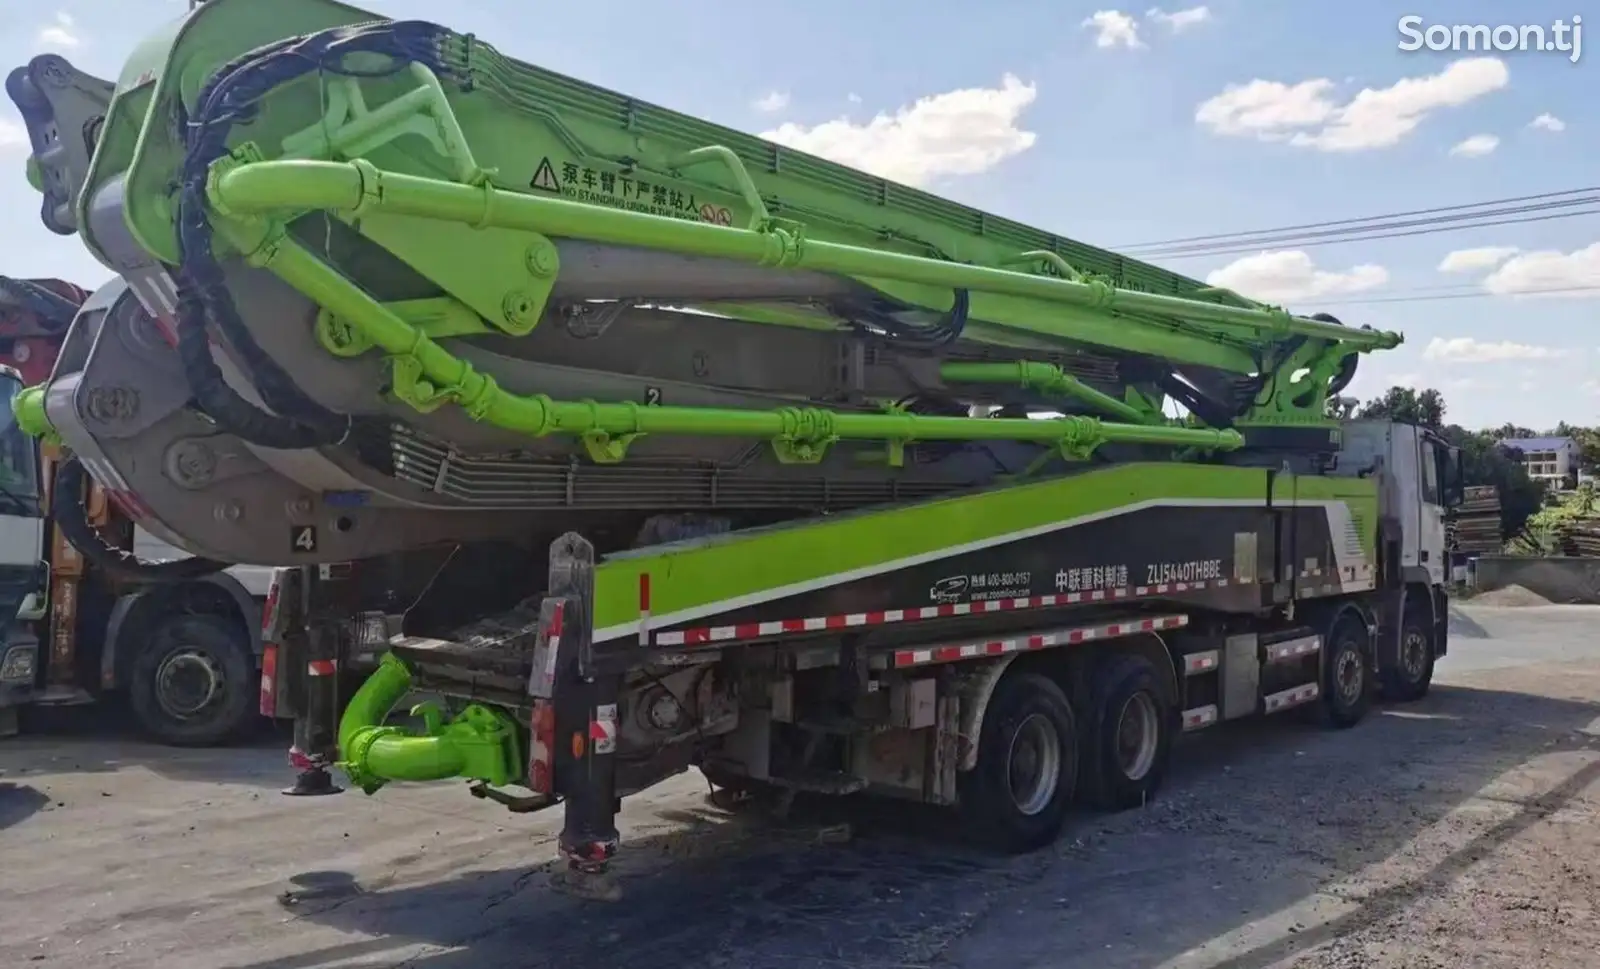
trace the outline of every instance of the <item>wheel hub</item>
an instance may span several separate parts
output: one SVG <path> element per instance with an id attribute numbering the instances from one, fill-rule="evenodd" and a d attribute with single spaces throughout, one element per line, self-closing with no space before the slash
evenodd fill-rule
<path id="1" fill-rule="evenodd" d="M 1119 767 L 1126 778 L 1133 781 L 1143 780 L 1155 763 L 1159 742 L 1159 717 L 1154 699 L 1147 692 L 1140 692 L 1129 698 L 1122 707 L 1116 729 L 1116 754 Z"/>
<path id="2" fill-rule="evenodd" d="M 197 715 L 218 700 L 224 691 L 225 682 L 221 668 L 211 656 L 196 649 L 181 649 L 170 654 L 161 662 L 156 674 L 156 699 L 165 713 L 178 719 L 188 719 Z"/>
<path id="3" fill-rule="evenodd" d="M 1060 740 L 1051 722 L 1041 714 L 1031 714 L 1013 732 L 1007 759 L 1008 786 L 1013 804 L 1025 815 L 1037 815 L 1045 809 L 1052 799 L 1058 786 L 1062 769 L 1062 753 Z"/>
<path id="4" fill-rule="evenodd" d="M 1413 679 L 1420 679 L 1426 662 L 1427 644 L 1425 636 L 1417 629 L 1407 629 L 1401 647 L 1401 664 L 1406 673 Z"/>
<path id="5" fill-rule="evenodd" d="M 1362 659 L 1358 650 L 1351 646 L 1340 651 L 1334 671 L 1334 682 L 1342 702 L 1352 703 L 1358 699 L 1363 685 L 1364 670 Z"/>

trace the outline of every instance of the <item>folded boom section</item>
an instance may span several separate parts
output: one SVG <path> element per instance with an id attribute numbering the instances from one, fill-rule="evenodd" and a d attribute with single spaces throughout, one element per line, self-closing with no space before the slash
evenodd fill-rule
<path id="1" fill-rule="evenodd" d="M 34 137 L 34 164 L 53 228 L 73 231 L 123 279 L 86 307 L 80 351 L 28 404 L 31 427 L 48 427 L 92 459 L 87 466 L 194 552 L 247 561 L 335 560 L 506 529 L 545 540 L 572 524 L 637 537 L 660 515 L 714 514 L 734 528 L 1069 473 L 1083 461 L 1232 460 L 1230 452 L 1324 453 L 1336 444 L 1322 404 L 1352 378 L 1359 354 L 1399 343 L 1399 336 L 1308 318 L 510 59 L 481 41 L 426 22 L 385 20 L 329 0 L 291 0 L 273 5 L 211 0 L 138 47 L 113 94 L 57 57 L 38 58 L 7 84 Z M 110 387 L 152 384 L 138 428 L 112 433 L 88 401 Z"/>

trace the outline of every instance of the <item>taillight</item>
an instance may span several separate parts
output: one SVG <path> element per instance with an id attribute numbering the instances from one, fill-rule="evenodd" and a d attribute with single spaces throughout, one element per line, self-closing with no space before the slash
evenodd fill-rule
<path id="1" fill-rule="evenodd" d="M 281 585 L 281 572 L 275 569 L 264 601 L 261 617 L 261 634 L 264 639 L 271 637 L 277 610 Z"/>
<path id="2" fill-rule="evenodd" d="M 262 716 L 268 718 L 276 718 L 276 670 L 278 663 L 278 645 L 271 643 L 266 643 L 263 650 L 259 692 L 259 709 Z"/>

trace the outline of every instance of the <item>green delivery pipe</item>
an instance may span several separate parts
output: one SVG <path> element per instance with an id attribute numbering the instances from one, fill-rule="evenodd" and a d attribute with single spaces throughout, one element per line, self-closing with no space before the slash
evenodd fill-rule
<path id="1" fill-rule="evenodd" d="M 340 766 L 354 783 L 370 793 L 389 781 L 430 781 L 464 776 L 499 785 L 515 782 L 522 774 L 514 725 L 504 713 L 479 705 L 468 706 L 456 720 L 443 724 L 436 709 L 424 704 L 412 711 L 423 716 L 426 734 L 411 733 L 402 728 L 383 725 L 391 710 L 411 688 L 412 677 L 404 662 L 392 654 L 385 654 L 377 669 L 365 681 L 348 704 L 339 724 Z"/>
<path id="2" fill-rule="evenodd" d="M 321 209 L 353 212 L 376 207 L 398 214 L 529 231 L 556 236 L 854 276 L 889 278 L 909 283 L 1012 295 L 1086 307 L 1178 317 L 1196 322 L 1247 327 L 1257 331 L 1334 340 L 1357 347 L 1393 348 L 1403 340 L 1398 333 L 1355 329 L 1294 316 L 1277 309 L 1232 306 L 987 267 L 941 261 L 823 241 L 798 239 L 779 228 L 764 231 L 676 220 L 555 198 L 547 198 L 385 171 L 360 158 L 349 163 L 300 160 L 252 162 L 225 171 L 211 184 L 210 197 L 219 210 L 242 215 Z"/>
<path id="3" fill-rule="evenodd" d="M 359 328 L 376 346 L 399 358 L 414 361 L 428 382 L 427 392 L 444 391 L 475 419 L 533 437 L 562 433 L 621 442 L 641 434 L 732 436 L 784 442 L 795 449 L 796 460 L 814 460 L 831 440 L 846 439 L 882 441 L 961 441 L 1006 440 L 1068 445 L 1082 452 L 1111 441 L 1231 450 L 1242 446 L 1243 438 L 1233 430 L 1101 423 L 1090 418 L 1069 417 L 1047 420 L 1013 419 L 980 420 L 901 413 L 840 413 L 818 408 L 794 407 L 763 411 L 554 400 L 546 395 L 519 396 L 505 391 L 357 287 L 299 243 L 281 236 L 252 258 L 337 317 Z"/>
<path id="4" fill-rule="evenodd" d="M 952 362 L 942 364 L 939 371 L 943 380 L 958 383 L 1007 383 L 1044 393 L 1073 396 L 1102 412 L 1136 424 L 1151 424 L 1159 421 L 1161 416 L 1148 413 L 1091 387 L 1054 365 L 1032 361 L 1009 362 Z"/>
<path id="5" fill-rule="evenodd" d="M 19 391 L 12 400 L 11 407 L 19 429 L 26 435 L 36 438 L 42 438 L 55 433 L 45 410 L 45 398 L 46 384 L 39 384 Z"/>

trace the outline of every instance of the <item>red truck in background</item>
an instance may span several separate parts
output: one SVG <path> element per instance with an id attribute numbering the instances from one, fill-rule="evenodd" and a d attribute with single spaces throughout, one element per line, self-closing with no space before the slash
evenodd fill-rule
<path id="1" fill-rule="evenodd" d="M 51 514 L 59 452 L 23 436 L 12 421 L 8 405 L 0 431 L 30 481 L 13 489 L 42 523 L 30 532 L 8 530 L 6 541 L 33 543 L 32 560 L 38 563 L 37 594 L 23 603 L 16 621 L 32 628 L 36 644 L 17 642 L 0 673 L 0 735 L 17 731 L 21 707 L 90 705 L 114 694 L 125 695 L 141 730 L 155 739 L 175 745 L 205 746 L 225 742 L 256 722 L 256 680 L 261 652 L 260 617 L 272 570 L 241 567 L 179 583 L 150 586 L 95 566 L 75 548 Z M 0 365 L 14 369 L 26 386 L 36 385 L 49 377 L 76 315 L 91 293 L 60 279 L 22 279 L 0 276 Z M 183 554 L 134 526 L 86 474 L 72 510 L 112 545 L 148 560 L 179 558 Z"/>

